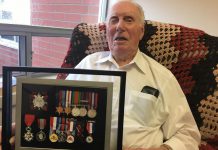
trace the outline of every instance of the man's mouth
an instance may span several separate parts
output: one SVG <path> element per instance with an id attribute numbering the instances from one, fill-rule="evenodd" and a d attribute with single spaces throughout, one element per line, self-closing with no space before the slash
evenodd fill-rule
<path id="1" fill-rule="evenodd" d="M 117 37 L 116 36 L 115 41 L 123 41 L 128 39 L 124 37 L 123 37 Z"/>

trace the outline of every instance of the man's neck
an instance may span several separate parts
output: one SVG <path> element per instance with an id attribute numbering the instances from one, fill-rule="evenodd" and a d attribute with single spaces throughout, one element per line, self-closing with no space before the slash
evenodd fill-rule
<path id="1" fill-rule="evenodd" d="M 137 51 L 135 54 L 127 56 L 122 57 L 118 56 L 120 57 L 113 56 L 114 59 L 119 66 L 120 67 L 124 66 L 130 63 L 134 58 L 137 53 Z"/>

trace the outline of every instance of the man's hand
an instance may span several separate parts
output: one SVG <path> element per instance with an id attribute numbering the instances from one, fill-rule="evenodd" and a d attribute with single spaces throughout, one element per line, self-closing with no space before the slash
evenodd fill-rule
<path id="1" fill-rule="evenodd" d="M 12 123 L 12 136 L 9 141 L 9 142 L 12 146 L 12 149 L 14 149 L 15 143 L 15 123 Z M 2 150 L 2 126 L 0 126 L 0 150 Z"/>
<path id="2" fill-rule="evenodd" d="M 143 148 L 125 148 L 122 150 L 167 150 L 161 147 L 159 148 L 147 148 L 149 149 Z"/>

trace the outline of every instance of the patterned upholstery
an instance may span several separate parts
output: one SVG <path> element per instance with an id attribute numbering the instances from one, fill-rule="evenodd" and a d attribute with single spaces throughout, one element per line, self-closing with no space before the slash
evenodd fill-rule
<path id="1" fill-rule="evenodd" d="M 218 37 L 211 36 L 200 30 L 186 27 L 180 25 L 170 24 L 146 20 L 145 23 L 145 34 L 139 45 L 141 51 L 155 59 L 173 72 L 187 97 L 189 104 L 198 126 L 202 136 L 202 142 L 200 148 L 202 150 L 218 150 Z M 89 54 L 99 51 L 107 51 L 108 47 L 105 35 L 105 25 L 100 23 L 98 24 L 91 24 L 81 23 L 74 28 L 69 49 L 67 54 L 61 67 L 67 67 L 65 68 L 73 67 L 80 62 L 80 60 Z M 57 78 L 62 79 L 66 78 L 67 74 L 58 74 Z"/>

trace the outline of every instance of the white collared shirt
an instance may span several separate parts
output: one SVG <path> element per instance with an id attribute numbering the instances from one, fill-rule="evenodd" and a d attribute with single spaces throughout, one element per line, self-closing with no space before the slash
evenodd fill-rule
<path id="1" fill-rule="evenodd" d="M 126 81 L 126 90 L 124 122 L 123 145 L 124 147 L 135 148 L 141 148 L 158 147 L 164 143 L 170 145 L 175 150 L 197 150 L 200 139 L 200 134 L 185 97 L 174 75 L 167 69 L 155 61 L 138 50 L 137 54 L 131 62 L 127 65 L 119 67 L 111 55 L 110 51 L 103 52 L 99 52 L 89 55 L 78 64 L 75 68 L 98 70 L 125 71 L 127 72 Z M 112 146 L 111 150 L 115 150 L 113 142 L 116 130 L 117 121 L 117 117 L 119 85 L 119 78 L 115 77 L 90 76 L 76 75 L 69 75 L 67 79 L 105 81 L 114 82 L 112 111 Z M 142 88 L 146 85 L 158 89 L 160 93 L 158 98 L 152 95 L 141 92 Z"/>

